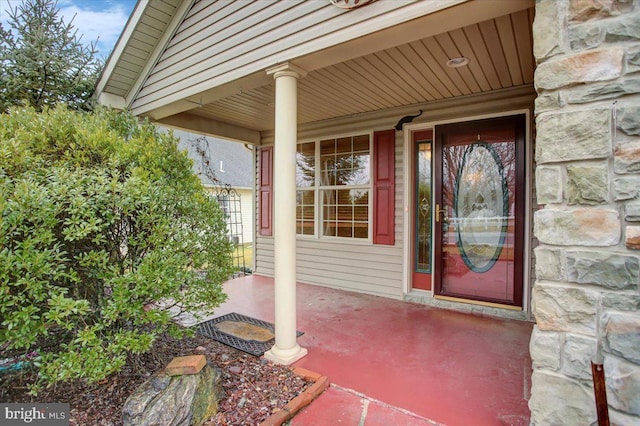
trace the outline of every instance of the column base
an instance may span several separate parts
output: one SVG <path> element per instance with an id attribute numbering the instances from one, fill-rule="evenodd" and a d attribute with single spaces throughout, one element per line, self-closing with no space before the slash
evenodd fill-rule
<path id="1" fill-rule="evenodd" d="M 263 354 L 264 358 L 268 360 L 276 363 L 285 365 L 289 365 L 302 358 L 307 355 L 308 352 L 307 349 L 303 348 L 296 344 L 294 348 L 286 350 L 279 349 L 274 346 L 268 351 Z"/>

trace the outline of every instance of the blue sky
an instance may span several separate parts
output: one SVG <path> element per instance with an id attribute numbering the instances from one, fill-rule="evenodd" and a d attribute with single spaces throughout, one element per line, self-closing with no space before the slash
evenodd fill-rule
<path id="1" fill-rule="evenodd" d="M 78 30 L 78 35 L 83 35 L 82 40 L 87 44 L 98 39 L 98 55 L 105 58 L 110 54 L 136 3 L 136 0 L 58 0 L 57 6 L 60 10 L 60 14 L 66 23 L 74 17 L 73 24 Z M 4 27 L 8 17 L 7 10 L 20 4 L 20 0 L 0 0 L 0 20 Z"/>

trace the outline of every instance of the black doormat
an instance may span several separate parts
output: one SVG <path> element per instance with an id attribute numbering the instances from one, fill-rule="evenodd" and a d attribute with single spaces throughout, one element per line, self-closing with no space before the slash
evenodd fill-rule
<path id="1" fill-rule="evenodd" d="M 273 324 L 271 323 L 236 313 L 230 313 L 195 325 L 197 333 L 237 349 L 255 356 L 261 356 L 275 344 L 275 329 Z M 302 331 L 296 331 L 298 337 L 304 334 Z"/>

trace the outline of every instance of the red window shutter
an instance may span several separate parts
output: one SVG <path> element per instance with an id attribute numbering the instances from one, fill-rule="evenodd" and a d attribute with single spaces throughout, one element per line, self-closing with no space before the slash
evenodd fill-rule
<path id="1" fill-rule="evenodd" d="M 259 189 L 260 216 L 259 219 L 259 234 L 265 236 L 272 236 L 272 215 L 273 185 L 273 175 L 272 171 L 273 167 L 273 146 L 260 148 L 259 155 L 260 170 Z"/>
<path id="2" fill-rule="evenodd" d="M 395 217 L 395 130 L 391 130 L 374 132 L 373 161 L 374 170 L 373 183 L 373 244 L 395 245 L 395 231 L 394 227 Z"/>

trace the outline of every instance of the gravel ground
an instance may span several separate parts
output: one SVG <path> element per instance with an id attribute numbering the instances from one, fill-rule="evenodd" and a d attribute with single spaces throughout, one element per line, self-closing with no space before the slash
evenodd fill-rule
<path id="1" fill-rule="evenodd" d="M 176 340 L 167 336 L 158 339 L 151 353 L 130 360 L 123 370 L 99 383 L 89 385 L 82 382 L 66 383 L 44 390 L 34 399 L 27 394 L 27 386 L 34 378 L 33 372 L 25 372 L 20 375 L 0 375 L 0 402 L 68 402 L 71 408 L 70 425 L 122 425 L 122 408 L 128 396 L 153 373 L 163 368 L 173 357 L 195 354 L 205 354 L 210 363 L 221 369 L 225 396 L 220 403 L 219 413 L 207 423 L 217 425 L 257 425 L 273 413 L 278 411 L 311 384 L 292 373 L 289 368 L 269 362 L 200 336 Z"/>

